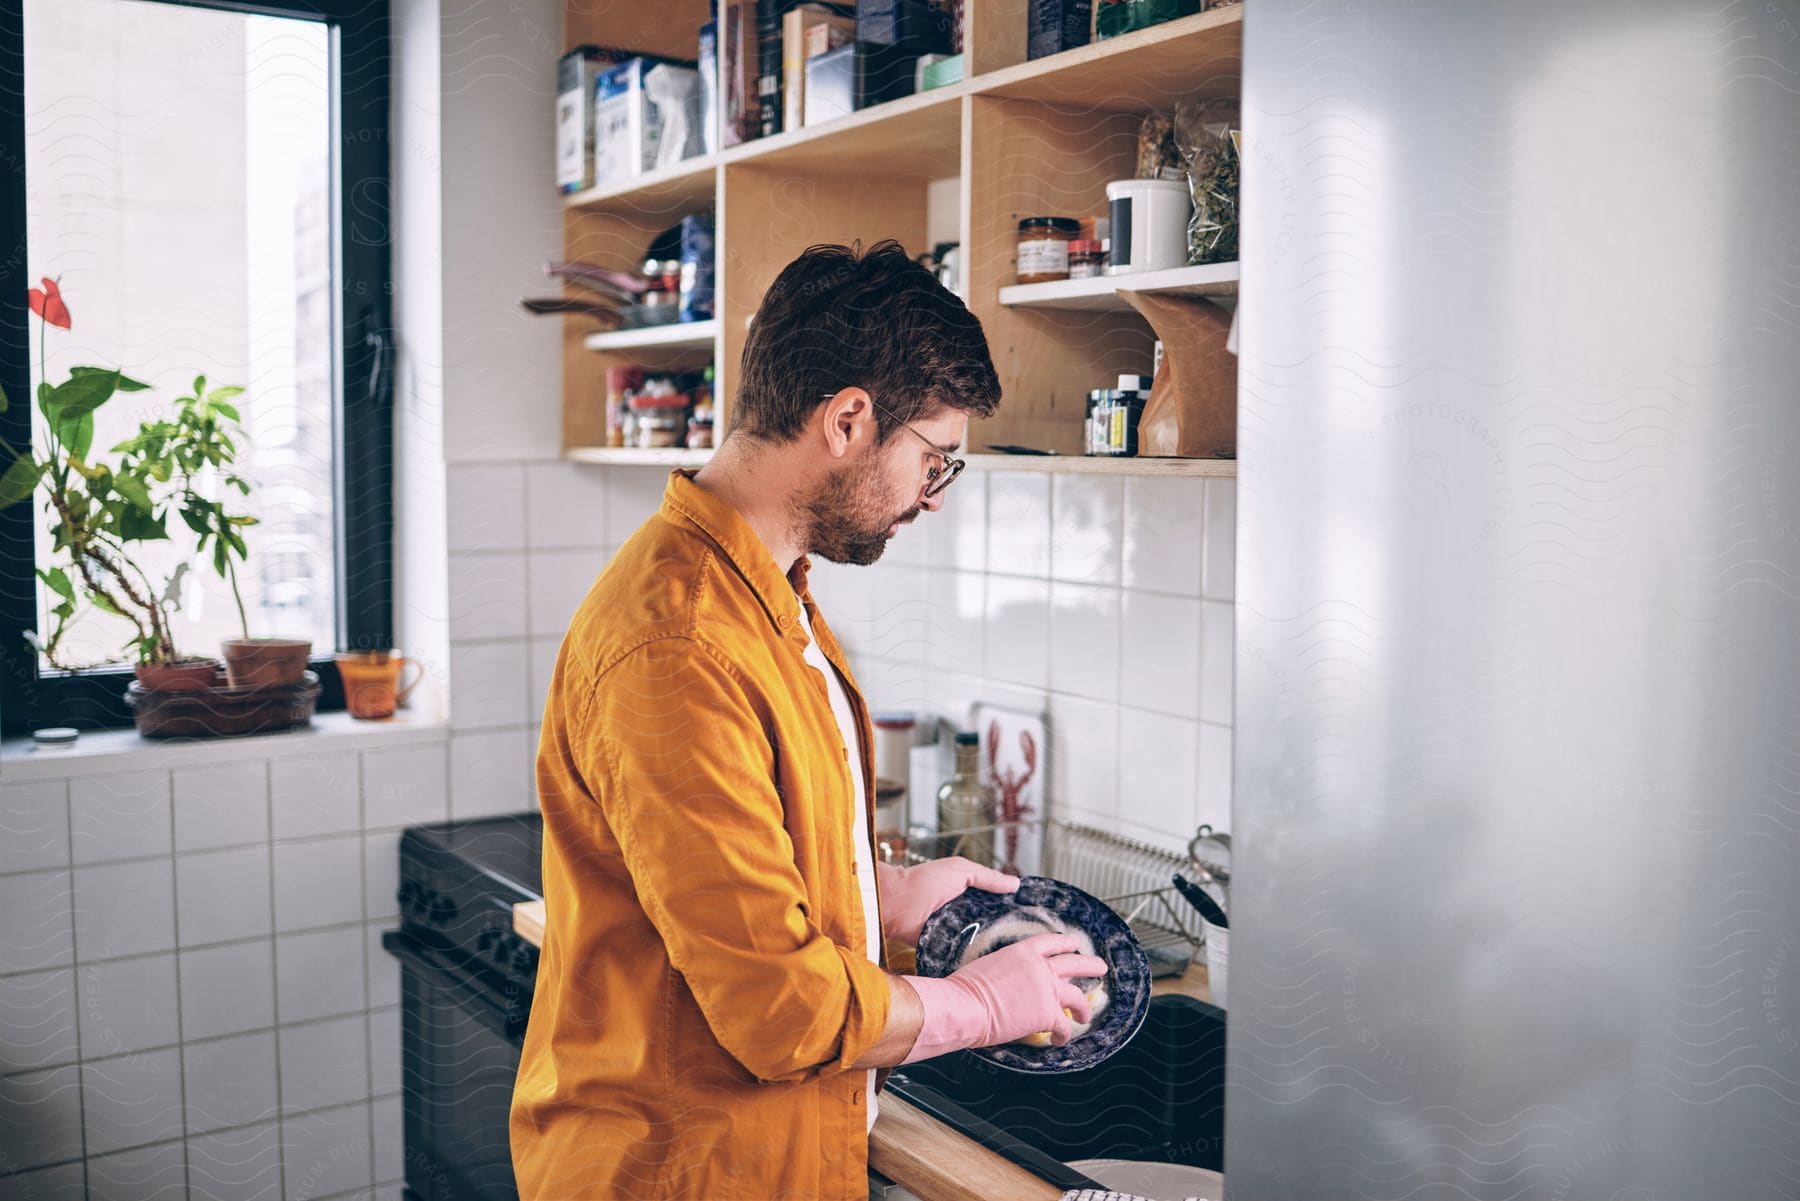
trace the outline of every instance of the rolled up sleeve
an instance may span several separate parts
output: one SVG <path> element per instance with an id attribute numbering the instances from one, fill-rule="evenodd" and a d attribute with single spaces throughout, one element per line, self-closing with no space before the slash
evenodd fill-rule
<path id="1" fill-rule="evenodd" d="M 879 1040 L 888 1020 L 888 982 L 880 966 L 829 939 L 816 924 L 784 820 L 784 803 L 776 784 L 776 754 L 759 704 L 728 663 L 708 646 L 689 637 L 665 637 L 635 648 L 597 678 L 570 748 L 616 838 L 643 907 L 722 1047 L 750 1073 L 768 1083 L 844 1073 Z"/>

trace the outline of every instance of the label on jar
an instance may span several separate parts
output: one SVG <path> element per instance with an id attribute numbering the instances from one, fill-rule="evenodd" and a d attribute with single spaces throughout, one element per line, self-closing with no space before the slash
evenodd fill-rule
<path id="1" fill-rule="evenodd" d="M 1042 275 L 1066 275 L 1068 271 L 1068 249 L 1066 240 L 1051 238 L 1019 241 L 1017 245 L 1018 261 L 1017 274 L 1021 276 Z"/>

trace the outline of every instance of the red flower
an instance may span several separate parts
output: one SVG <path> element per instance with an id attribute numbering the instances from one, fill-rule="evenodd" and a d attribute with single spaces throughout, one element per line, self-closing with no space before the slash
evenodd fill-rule
<path id="1" fill-rule="evenodd" d="M 57 282 L 48 277 L 43 277 L 43 290 L 35 288 L 29 289 L 28 296 L 30 309 L 48 324 L 67 329 L 71 328 L 70 315 L 61 297 Z"/>

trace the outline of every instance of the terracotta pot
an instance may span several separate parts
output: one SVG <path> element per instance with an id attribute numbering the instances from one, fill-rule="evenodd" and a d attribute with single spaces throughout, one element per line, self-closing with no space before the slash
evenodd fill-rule
<path id="1" fill-rule="evenodd" d="M 208 659 L 189 659 L 163 664 L 138 664 L 135 669 L 135 679 L 146 692 L 199 691 L 215 687 L 219 671 L 219 661 Z"/>
<path id="2" fill-rule="evenodd" d="M 265 687 L 294 684 L 300 681 L 307 668 L 311 646 L 310 641 L 278 638 L 227 639 L 222 645 L 229 686 L 234 688 Z"/>

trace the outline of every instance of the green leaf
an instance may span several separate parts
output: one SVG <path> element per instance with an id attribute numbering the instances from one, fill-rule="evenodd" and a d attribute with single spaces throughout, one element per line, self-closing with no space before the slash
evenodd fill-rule
<path id="1" fill-rule="evenodd" d="M 193 389 L 193 394 L 194 398 L 198 398 L 204 395 L 205 389 L 205 375 L 200 375 L 195 378 Z"/>
<path id="2" fill-rule="evenodd" d="M 88 366 L 75 366 L 70 368 L 71 375 L 117 374 L 117 388 L 122 391 L 134 391 L 147 390 L 150 385 L 123 375 L 123 372 L 116 372 L 111 369 Z"/>
<path id="3" fill-rule="evenodd" d="M 30 498 L 44 469 L 44 465 L 38 463 L 28 455 L 19 455 L 0 477 L 0 510 Z"/>
<path id="4" fill-rule="evenodd" d="M 214 403 L 235 398 L 243 394 L 245 390 L 242 386 L 223 386 L 212 391 L 207 395 L 206 399 Z"/>
<path id="5" fill-rule="evenodd" d="M 133 476 L 123 475 L 115 475 L 112 481 L 113 487 L 142 511 L 149 512 L 153 507 L 153 502 L 147 485 L 141 480 Z"/>
<path id="6" fill-rule="evenodd" d="M 106 401 L 117 388 L 120 376 L 117 371 L 95 369 L 77 373 L 53 390 L 44 405 L 45 416 L 54 423 L 59 424 L 81 414 L 90 413 Z"/>
<path id="7" fill-rule="evenodd" d="M 69 602 L 73 602 L 76 598 L 75 590 L 64 571 L 59 567 L 53 567 L 47 570 L 37 569 L 37 576 L 55 592 Z"/>
<path id="8" fill-rule="evenodd" d="M 185 524 L 193 531 L 202 535 L 201 546 L 204 546 L 204 537 L 212 531 L 206 512 L 202 509 L 189 504 L 180 509 L 180 514 Z"/>
<path id="9" fill-rule="evenodd" d="M 128 505 L 119 512 L 117 535 L 122 541 L 144 542 L 169 539 L 165 518 Z"/>
<path id="10" fill-rule="evenodd" d="M 241 559 L 247 560 L 248 551 L 245 542 L 235 529 L 228 526 L 221 531 L 222 536 L 226 539 L 237 553 Z"/>
<path id="11" fill-rule="evenodd" d="M 56 427 L 57 436 L 74 458 L 85 458 L 91 446 L 94 429 L 94 418 L 91 410 L 80 412 L 64 409 Z"/>
<path id="12" fill-rule="evenodd" d="M 0 413 L 6 412 L 9 407 L 9 401 L 4 388 L 0 386 Z"/>
<path id="13" fill-rule="evenodd" d="M 105 612 L 120 616 L 125 616 L 122 612 L 106 598 L 104 594 L 97 592 L 90 592 L 87 599 L 97 608 Z"/>
<path id="14" fill-rule="evenodd" d="M 213 542 L 213 559 L 215 568 L 221 577 L 225 577 L 228 573 L 226 556 L 227 550 L 225 543 L 221 540 Z"/>
<path id="15" fill-rule="evenodd" d="M 239 412 L 235 407 L 222 401 L 209 401 L 216 412 L 235 422 L 241 420 Z"/>

